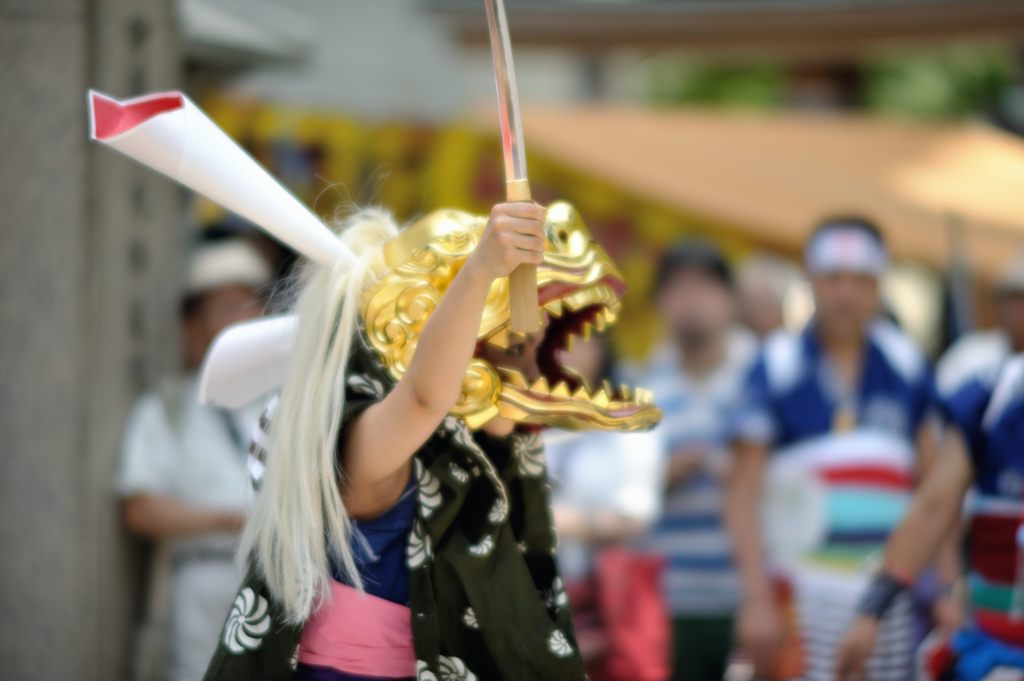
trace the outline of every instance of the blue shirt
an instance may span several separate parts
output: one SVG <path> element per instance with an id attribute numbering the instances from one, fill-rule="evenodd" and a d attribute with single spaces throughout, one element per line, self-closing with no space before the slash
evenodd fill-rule
<path id="1" fill-rule="evenodd" d="M 762 444 L 772 452 L 766 472 L 762 514 L 765 519 L 765 547 L 773 562 L 790 563 L 794 559 L 826 562 L 837 568 L 852 570 L 881 547 L 906 510 L 911 497 L 914 476 L 916 435 L 935 404 L 932 374 L 922 354 L 904 333 L 887 321 L 874 322 L 867 330 L 859 379 L 854 386 L 842 386 L 812 324 L 801 334 L 778 333 L 767 341 L 747 381 L 744 403 L 738 412 L 733 431 L 735 440 Z"/>
<path id="2" fill-rule="evenodd" d="M 975 371 L 956 386 L 946 385 L 942 397 L 943 415 L 964 435 L 974 471 L 973 487 L 968 506 L 967 567 L 968 604 L 973 626 L 993 638 L 1019 647 L 1024 639 L 1024 628 L 1019 617 L 1019 560 L 1023 541 L 1021 520 L 1024 510 L 1024 353 L 1011 358 L 981 357 Z"/>
<path id="3" fill-rule="evenodd" d="M 1024 355 L 1017 356 L 981 370 L 942 396 L 941 404 L 945 418 L 958 428 L 965 438 L 973 464 L 975 475 L 974 488 L 985 495 L 1019 501 L 1024 493 Z"/>
<path id="4" fill-rule="evenodd" d="M 415 476 L 410 475 L 410 480 L 398 501 L 380 516 L 368 521 L 353 521 L 352 549 L 354 558 L 363 580 L 365 591 L 370 594 L 403 605 L 409 604 L 409 574 L 405 555 L 407 538 L 415 519 L 417 504 L 417 488 Z M 335 567 L 331 574 L 337 581 L 348 583 L 341 576 L 341 571 Z"/>
<path id="5" fill-rule="evenodd" d="M 852 395 L 844 395 L 811 324 L 799 336 L 780 332 L 767 341 L 747 380 L 745 398 L 733 426 L 734 439 L 759 443 L 778 449 L 832 432 L 839 410 L 848 408 L 855 417 L 855 426 L 881 431 L 913 441 L 925 417 L 934 405 L 934 390 L 932 374 L 922 354 L 904 333 L 887 321 L 878 321 L 868 328 L 860 379 Z"/>

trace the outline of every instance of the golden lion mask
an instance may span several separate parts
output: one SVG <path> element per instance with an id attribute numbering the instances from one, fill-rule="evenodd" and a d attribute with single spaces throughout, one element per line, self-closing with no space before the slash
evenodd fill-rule
<path id="1" fill-rule="evenodd" d="M 616 322 L 621 308 L 620 299 L 625 287 L 621 274 L 601 247 L 592 238 L 574 208 L 561 201 L 548 207 L 545 228 L 547 240 L 543 265 L 538 266 L 539 302 L 551 319 L 536 358 L 543 374 L 530 385 L 520 371 L 494 366 L 478 356 L 470 363 L 459 400 L 452 413 L 464 419 L 469 427 L 476 429 L 498 415 L 520 422 L 568 429 L 639 430 L 653 427 L 661 418 L 650 391 L 638 388 L 587 385 L 583 379 L 559 365 L 556 350 L 570 347 L 575 336 L 589 338 L 593 328 L 602 331 Z M 480 237 L 488 218 L 453 210 L 439 210 L 412 224 L 384 247 L 388 273 L 363 296 L 361 307 L 369 340 L 396 381 L 402 376 L 414 353 L 421 330 Z M 494 281 L 489 292 L 478 335 L 478 341 L 508 348 L 510 338 L 510 313 L 507 277 Z"/>

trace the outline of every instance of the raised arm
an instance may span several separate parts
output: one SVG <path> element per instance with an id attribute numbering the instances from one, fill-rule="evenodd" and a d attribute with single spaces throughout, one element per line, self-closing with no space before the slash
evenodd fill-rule
<path id="1" fill-rule="evenodd" d="M 476 347 L 478 331 L 488 292 L 494 279 L 506 276 L 520 264 L 540 264 L 543 259 L 545 210 L 533 203 L 506 203 L 495 205 L 481 240 L 456 277 L 422 331 L 415 354 L 404 376 L 386 397 L 357 417 L 343 445 L 342 462 L 346 476 L 345 497 L 350 512 L 354 517 L 371 516 L 387 509 L 399 496 L 407 479 L 411 457 L 435 430 L 457 401 L 467 368 Z"/>

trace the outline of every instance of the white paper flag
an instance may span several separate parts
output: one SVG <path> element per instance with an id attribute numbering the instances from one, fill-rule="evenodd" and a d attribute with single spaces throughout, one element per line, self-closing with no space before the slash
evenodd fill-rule
<path id="1" fill-rule="evenodd" d="M 253 222 L 314 261 L 327 265 L 342 259 L 355 260 L 354 256 L 318 218 L 253 159 L 183 94 L 179 92 L 156 93 L 120 102 L 97 92 L 89 91 L 90 130 L 92 138 L 162 173 Z"/>
<path id="2" fill-rule="evenodd" d="M 238 408 L 282 386 L 297 330 L 297 317 L 287 315 L 270 317 L 234 325 L 219 333 L 207 353 L 200 377 L 200 398 L 203 403 L 229 408 Z"/>

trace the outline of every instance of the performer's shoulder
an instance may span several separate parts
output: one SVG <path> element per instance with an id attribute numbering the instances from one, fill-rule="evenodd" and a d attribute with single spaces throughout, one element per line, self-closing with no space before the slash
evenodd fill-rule
<path id="1" fill-rule="evenodd" d="M 1009 352 L 1008 344 L 1004 335 L 998 331 L 987 331 L 968 334 L 957 341 L 949 348 L 938 362 L 936 370 L 936 384 L 940 395 L 951 395 L 971 381 L 979 381 L 987 385 L 994 383 L 1000 367 L 1004 362 Z"/>
<path id="2" fill-rule="evenodd" d="M 928 368 L 928 363 L 921 349 L 909 334 L 890 321 L 883 319 L 872 323 L 870 330 L 870 337 L 895 372 L 905 381 L 912 382 L 919 380 L 926 375 Z"/>
<path id="3" fill-rule="evenodd" d="M 1003 363 L 998 371 L 998 376 L 992 391 L 992 396 L 984 417 L 984 423 L 989 424 L 997 422 L 1006 414 L 1010 412 L 1011 405 L 1019 404 L 1021 398 L 1024 394 L 1024 353 L 1020 353 L 1009 358 Z"/>
<path id="4" fill-rule="evenodd" d="M 801 335 L 787 330 L 782 329 L 773 333 L 765 339 L 761 350 L 758 368 L 763 368 L 768 385 L 772 390 L 777 392 L 786 390 L 794 385 L 802 374 L 805 360 L 804 353 L 804 348 Z"/>

